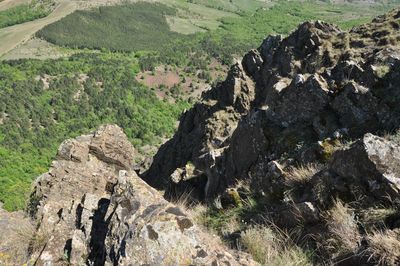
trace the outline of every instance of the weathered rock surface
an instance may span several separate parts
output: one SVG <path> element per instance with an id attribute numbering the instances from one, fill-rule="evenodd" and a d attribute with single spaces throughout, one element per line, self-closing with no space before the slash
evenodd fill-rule
<path id="1" fill-rule="evenodd" d="M 252 212 L 244 223 L 264 223 L 266 218 L 284 230 L 299 232 L 299 245 L 317 251 L 315 256 L 317 263 L 325 264 L 327 260 L 342 265 L 376 265 L 389 254 L 388 249 L 397 249 L 389 243 L 380 254 L 368 257 L 371 251 L 368 236 L 377 230 L 398 229 L 400 225 L 400 156 L 399 139 L 400 113 L 400 10 L 394 10 L 346 33 L 333 25 L 318 21 L 304 23 L 288 37 L 269 36 L 260 47 L 247 53 L 241 62 L 234 65 L 225 80 L 204 94 L 201 101 L 182 116 L 180 126 L 174 137 L 160 148 L 150 168 L 144 175 L 144 180 L 153 186 L 166 192 L 166 197 L 178 198 L 189 193 L 193 201 L 202 201 L 221 209 L 238 206 L 248 198 L 237 199 L 228 192 L 239 190 L 237 184 L 250 183 L 251 196 L 255 198 L 260 209 L 255 216 Z M 397 141 L 383 136 L 385 131 L 396 135 Z M 191 176 L 184 173 L 187 165 L 191 165 Z M 399 261 L 399 255 L 394 253 L 392 261 Z M 370 216 L 364 213 L 379 213 Z"/>
<path id="2" fill-rule="evenodd" d="M 114 125 L 105 125 L 92 134 L 65 141 L 59 148 L 57 158 L 53 163 L 49 172 L 41 176 L 36 180 L 34 192 L 31 197 L 31 202 L 37 202 L 37 206 L 31 207 L 38 226 L 35 234 L 48 236 L 41 246 L 31 256 L 36 265 L 207 265 L 251 265 L 255 264 L 248 255 L 228 250 L 216 237 L 207 234 L 193 222 L 182 209 L 168 202 L 154 189 L 141 180 L 131 168 L 134 157 L 134 148 L 120 128 Z"/>
<path id="3" fill-rule="evenodd" d="M 364 184 L 371 194 L 381 199 L 386 197 L 399 198 L 400 194 L 400 145 L 371 134 L 366 134 L 362 139 L 357 141 L 349 148 L 335 153 L 331 165 L 331 169 L 338 175 L 344 179 L 348 179 L 348 183 L 356 181 Z"/>
<path id="4" fill-rule="evenodd" d="M 156 188 L 165 189 L 167 196 L 178 196 L 191 190 L 193 200 L 214 200 L 238 179 L 249 179 L 252 169 L 266 169 L 264 175 L 271 176 L 267 166 L 270 161 L 278 161 L 284 156 L 291 158 L 293 163 L 303 164 L 318 160 L 327 160 L 326 149 L 318 144 L 324 140 L 358 138 L 369 132 L 376 133 L 395 130 L 400 124 L 399 72 L 400 68 L 399 21 L 397 9 L 369 23 L 345 32 L 333 25 L 321 22 L 306 22 L 286 38 L 279 36 L 269 36 L 259 48 L 246 54 L 241 62 L 234 65 L 228 75 L 227 79 L 204 94 L 202 100 L 182 116 L 180 126 L 175 136 L 159 150 L 152 165 L 145 175 L 145 180 Z M 174 172 L 190 162 L 201 173 L 189 180 L 175 181 Z"/>

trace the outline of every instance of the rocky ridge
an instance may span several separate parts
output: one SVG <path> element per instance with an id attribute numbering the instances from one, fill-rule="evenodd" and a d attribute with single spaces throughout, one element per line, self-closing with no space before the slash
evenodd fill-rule
<path id="1" fill-rule="evenodd" d="M 324 159 L 324 149 L 336 140 L 351 140 L 359 138 L 368 132 L 378 134 L 395 130 L 400 124 L 399 91 L 398 93 L 400 58 L 399 33 L 400 11 L 395 10 L 368 23 L 345 33 L 333 25 L 318 21 L 313 23 L 307 21 L 285 39 L 280 36 L 269 36 L 258 49 L 251 51 L 232 67 L 226 80 L 204 94 L 202 100 L 190 110 L 183 114 L 178 131 L 173 138 L 160 148 L 151 167 L 145 175 L 145 180 L 155 188 L 168 188 L 168 194 L 177 195 L 191 187 L 194 191 L 192 196 L 196 199 L 213 200 L 237 179 L 250 179 L 250 170 L 261 164 L 286 157 L 303 164 Z M 190 165 L 195 169 L 190 176 L 182 175 Z"/>
<path id="2" fill-rule="evenodd" d="M 380 230 L 399 239 L 400 177 L 399 137 L 394 132 L 400 128 L 400 10 L 394 10 L 346 33 L 334 25 L 319 21 L 302 23 L 299 28 L 287 37 L 273 36 L 266 38 L 260 47 L 247 53 L 241 61 L 232 66 L 225 81 L 203 94 L 202 100 L 191 109 L 182 115 L 179 128 L 174 137 L 160 148 L 144 178 L 151 186 L 164 190 L 166 198 L 176 198 L 189 192 L 193 202 L 206 202 L 219 209 L 226 209 L 234 200 L 230 200 L 232 190 L 241 191 L 237 184 L 250 183 L 253 195 L 264 206 L 259 216 L 266 216 L 285 231 L 301 227 L 299 239 L 304 240 L 302 245 L 307 249 L 315 250 L 316 261 L 329 260 L 339 263 L 368 264 L 395 264 L 400 262 L 400 254 L 393 255 L 390 262 L 380 260 L 378 255 L 371 251 L 373 244 L 370 236 Z M 353 224 L 349 230 L 355 234 L 346 250 L 340 250 L 344 245 L 332 235 L 339 235 L 328 222 L 335 208 L 345 209 Z M 395 210 L 370 222 L 367 217 L 369 211 Z M 256 214 L 248 223 L 262 223 Z M 394 137 L 381 137 L 391 131 Z"/>
<path id="3" fill-rule="evenodd" d="M 59 148 L 57 158 L 52 164 L 51 169 L 36 180 L 29 208 L 30 213 L 36 226 L 32 230 L 33 236 L 26 238 L 27 245 L 36 249 L 27 249 L 31 265 L 204 265 L 258 265 L 247 255 L 227 249 L 218 238 L 207 233 L 194 223 L 193 219 L 181 208 L 166 201 L 159 192 L 149 186 L 136 175 L 132 168 L 135 152 L 133 147 L 121 129 L 114 125 L 106 125 L 99 128 L 95 133 L 64 141 Z"/>

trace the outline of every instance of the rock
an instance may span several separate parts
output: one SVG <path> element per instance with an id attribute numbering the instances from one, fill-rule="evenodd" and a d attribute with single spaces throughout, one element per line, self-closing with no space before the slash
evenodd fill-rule
<path id="1" fill-rule="evenodd" d="M 176 184 L 177 184 L 182 181 L 184 182 L 194 178 L 202 174 L 202 172 L 196 169 L 194 165 L 192 163 L 188 163 L 185 167 L 176 169 L 172 174 L 170 180 Z"/>
<path id="2" fill-rule="evenodd" d="M 276 49 L 280 44 L 282 40 L 282 36 L 280 35 L 276 35 L 278 36 L 268 36 L 263 42 L 260 48 L 259 49 L 262 57 L 265 62 L 270 63 L 271 60 L 272 62 L 272 57 Z"/>
<path id="3" fill-rule="evenodd" d="M 28 261 L 29 255 L 29 243 L 32 237 L 34 237 L 34 224 L 30 219 L 25 213 L 21 211 L 15 212 L 8 212 L 2 208 L 0 203 L 0 265 L 22 265 Z"/>
<path id="4" fill-rule="evenodd" d="M 280 210 L 280 216 L 279 223 L 287 227 L 294 227 L 300 224 L 304 225 L 305 224 L 309 226 L 317 223 L 321 221 L 321 218 L 319 212 L 312 202 L 303 202 L 301 203 L 293 203 L 287 207 Z"/>
<path id="5" fill-rule="evenodd" d="M 211 265 L 216 263 L 231 265 L 257 265 L 249 256 L 241 252 L 229 250 L 214 236 L 210 235 L 197 226 L 184 210 L 166 201 L 159 192 L 147 185 L 131 168 L 134 157 L 134 149 L 121 129 L 114 125 L 105 125 L 93 134 L 66 141 L 60 146 L 57 161 L 54 161 L 49 172 L 39 177 L 36 181 L 34 191 L 31 197 L 38 203 L 34 212 L 38 229 L 33 228 L 33 233 L 48 236 L 31 255 L 31 259 L 38 265 L 187 265 Z M 189 164 L 184 167 L 183 180 L 195 174 L 195 167 Z"/>
<path id="6" fill-rule="evenodd" d="M 299 163 L 310 163 L 329 160 L 330 155 L 318 146 L 328 138 L 342 141 L 348 138 L 357 139 L 369 132 L 374 133 L 389 131 L 400 127 L 400 113 L 398 91 L 400 62 L 394 58 L 400 53 L 398 41 L 392 40 L 392 44 L 384 44 L 385 38 L 391 34 L 398 34 L 392 23 L 397 23 L 392 15 L 386 15 L 384 19 L 364 25 L 347 32 L 342 31 L 334 25 L 317 21 L 313 23 L 305 22 L 287 37 L 273 36 L 266 38 L 258 49 L 252 50 L 245 55 L 241 63 L 234 64 L 225 80 L 204 94 L 201 101 L 182 116 L 180 127 L 174 137 L 159 150 L 148 172 L 145 173 L 145 180 L 151 185 L 162 190 L 169 190 L 179 197 L 186 190 L 194 190 L 201 200 L 210 202 L 210 197 L 218 198 L 235 180 L 249 179 L 249 171 L 263 160 L 263 165 L 267 165 L 270 161 L 279 161 L 283 155 L 293 158 Z M 176 179 L 177 170 L 185 166 L 190 161 L 206 176 L 206 183 L 202 177 L 198 181 L 190 180 L 176 184 L 171 178 Z M 390 65 L 383 77 L 378 76 L 377 65 Z M 204 154 L 209 154 L 218 150 L 218 156 L 213 160 L 205 160 Z M 383 35 L 382 28 L 388 32 Z"/>
<path id="7" fill-rule="evenodd" d="M 60 147 L 58 151 L 57 155 L 59 159 L 77 161 L 77 162 L 81 162 L 86 160 L 89 152 L 89 149 L 87 145 L 82 145 L 79 141 L 69 139 L 71 140 L 66 140 Z"/>
<path id="8" fill-rule="evenodd" d="M 106 264 L 112 265 L 117 262 L 121 265 L 140 265 L 144 264 L 155 265 L 179 265 L 183 264 L 202 265 L 213 265 L 213 263 L 233 265 L 256 265 L 249 258 L 240 253 L 233 254 L 221 245 L 216 239 L 199 229 L 184 211 L 164 200 L 158 192 L 147 185 L 133 173 L 125 175 L 127 186 L 117 185 L 109 206 L 111 218 L 106 215 L 105 220 L 110 219 L 110 229 L 106 237 L 106 253 L 113 256 L 106 258 Z"/>
<path id="9" fill-rule="evenodd" d="M 350 180 L 357 180 L 364 184 L 370 192 L 380 199 L 390 196 L 393 200 L 400 197 L 400 146 L 392 142 L 370 134 L 366 134 L 362 139 L 356 142 L 349 148 L 335 153 L 331 165 L 331 169 L 338 175 L 344 178 L 349 179 L 348 182 L 353 182 Z"/>
<path id="10" fill-rule="evenodd" d="M 251 76 L 252 76 L 259 71 L 263 63 L 263 59 L 262 59 L 260 54 L 258 50 L 251 50 L 250 52 L 245 55 L 243 59 L 242 64 L 247 73 Z"/>
<path id="11" fill-rule="evenodd" d="M 126 136 L 120 128 L 114 125 L 107 125 L 98 129 L 92 139 L 89 147 L 92 153 L 99 157 L 100 160 L 115 164 L 125 169 L 130 169 L 133 163 L 134 149 Z"/>
<path id="12" fill-rule="evenodd" d="M 271 200 L 279 200 L 283 198 L 284 182 L 283 177 L 284 173 L 283 166 L 276 161 L 272 161 L 266 164 L 262 159 L 260 162 L 253 166 L 250 171 L 251 185 L 252 191 L 260 194 L 267 197 Z"/>
<path id="13" fill-rule="evenodd" d="M 285 121 L 289 124 L 297 123 L 301 121 L 310 121 L 326 108 L 329 100 L 327 84 L 323 77 L 317 75 L 313 75 L 308 78 L 302 87 L 298 87 L 293 85 L 288 87 L 282 92 L 282 96 L 274 103 L 273 107 L 279 121 Z"/>
<path id="14" fill-rule="evenodd" d="M 353 82 L 346 85 L 341 93 L 335 98 L 331 104 L 332 107 L 341 117 L 340 121 L 342 126 L 348 128 L 351 134 L 356 135 L 360 134 L 360 132 L 364 132 L 368 129 L 373 131 L 379 128 L 381 122 L 389 118 L 385 117 L 388 113 L 384 104 L 380 104 L 377 98 L 370 92 L 368 88 L 364 87 Z"/>

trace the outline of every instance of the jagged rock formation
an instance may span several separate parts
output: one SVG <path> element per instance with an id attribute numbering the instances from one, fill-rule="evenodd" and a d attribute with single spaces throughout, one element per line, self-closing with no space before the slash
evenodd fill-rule
<path id="1" fill-rule="evenodd" d="M 114 125 L 105 125 L 92 134 L 65 141 L 58 150 L 57 160 L 53 162 L 50 171 L 37 179 L 31 199 L 30 211 L 37 223 L 36 235 L 44 236 L 40 247 L 30 255 L 35 265 L 197 265 L 256 265 L 249 257 L 239 252 L 232 252 L 225 247 L 215 238 L 202 231 L 182 209 L 168 202 L 155 190 L 142 181 L 131 168 L 134 157 L 134 149 L 120 128 Z"/>
<path id="2" fill-rule="evenodd" d="M 344 139 L 357 138 L 368 132 L 375 133 L 394 130 L 400 126 L 399 71 L 400 67 L 399 24 L 400 11 L 394 11 L 384 16 L 376 18 L 373 22 L 345 32 L 333 25 L 318 21 L 314 23 L 306 22 L 286 38 L 275 36 L 268 37 L 257 50 L 253 50 L 244 56 L 243 60 L 232 67 L 226 80 L 203 95 L 202 100 L 182 116 L 179 129 L 175 136 L 159 150 L 150 169 L 145 175 L 145 180 L 154 187 L 167 190 L 167 195 L 176 196 L 185 191 L 192 191 L 193 198 L 199 200 L 213 200 L 237 179 L 249 179 L 251 170 L 274 160 L 278 160 L 284 156 L 294 159 L 296 163 L 306 163 L 325 159 L 324 148 L 318 143 L 328 139 Z M 176 172 L 185 172 L 187 165 L 193 165 L 195 169 L 192 175 L 184 178 L 176 178 Z"/>
<path id="3" fill-rule="evenodd" d="M 253 194 L 263 206 L 259 219 L 255 215 L 250 222 L 262 223 L 266 216 L 284 230 L 298 231 L 302 247 L 315 251 L 315 262 L 324 265 L 326 261 L 344 265 L 399 265 L 400 254 L 394 251 L 400 242 L 400 137 L 382 137 L 387 132 L 394 132 L 400 128 L 400 10 L 394 10 L 346 33 L 333 25 L 321 22 L 306 22 L 286 38 L 270 35 L 258 49 L 251 51 L 232 67 L 225 81 L 203 94 L 202 100 L 181 117 L 179 129 L 172 139 L 161 147 L 144 178 L 151 185 L 166 192 L 166 198 L 174 198 L 189 193 L 193 201 L 204 201 L 224 209 L 224 200 L 238 180 L 249 181 Z"/>

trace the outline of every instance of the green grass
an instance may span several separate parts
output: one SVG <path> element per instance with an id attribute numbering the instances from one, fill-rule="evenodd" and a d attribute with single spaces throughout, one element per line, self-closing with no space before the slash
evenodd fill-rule
<path id="1" fill-rule="evenodd" d="M 170 42 L 174 39 L 179 38 L 180 34 L 170 31 L 165 15 L 172 16 L 176 14 L 176 10 L 165 5 L 140 2 L 134 5 L 126 5 L 107 7 L 101 7 L 95 10 L 87 11 L 77 11 L 61 20 L 53 24 L 47 26 L 38 33 L 38 36 L 58 45 L 76 48 L 85 48 L 100 49 L 105 48 L 116 51 L 160 50 L 162 44 Z"/>
<path id="2" fill-rule="evenodd" d="M 2 28 L 34 20 L 45 17 L 51 12 L 51 8 L 52 2 L 51 0 L 43 1 L 40 2 L 36 0 L 29 4 L 23 4 L 0 12 L 0 28 Z"/>

